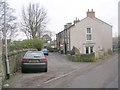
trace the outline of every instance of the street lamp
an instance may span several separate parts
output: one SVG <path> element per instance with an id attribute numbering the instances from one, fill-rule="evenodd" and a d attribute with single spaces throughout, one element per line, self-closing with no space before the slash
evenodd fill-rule
<path id="1" fill-rule="evenodd" d="M 8 54 L 7 41 L 7 36 L 6 32 L 7 34 L 6 27 L 6 4 L 5 0 L 4 1 L 4 36 L 5 44 L 6 56 L 6 78 L 9 79 L 10 77 L 10 69 L 9 65 Z"/>

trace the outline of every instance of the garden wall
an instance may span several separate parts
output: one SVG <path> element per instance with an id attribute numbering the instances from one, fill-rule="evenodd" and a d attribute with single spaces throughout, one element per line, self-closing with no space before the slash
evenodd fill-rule
<path id="1" fill-rule="evenodd" d="M 25 53 L 26 51 L 27 50 L 22 51 L 24 50 L 18 50 L 20 51 L 15 51 L 8 54 L 8 57 L 10 69 L 10 76 L 14 75 L 14 73 L 20 69 L 21 65 L 21 59 Z M 2 56 L 3 70 L 2 75 L 3 79 L 2 77 L 3 81 L 6 79 L 6 65 L 5 58 L 5 54 L 4 52 Z"/>

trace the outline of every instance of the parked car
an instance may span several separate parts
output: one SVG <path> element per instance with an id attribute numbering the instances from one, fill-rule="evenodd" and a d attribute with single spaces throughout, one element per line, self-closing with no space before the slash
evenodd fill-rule
<path id="1" fill-rule="evenodd" d="M 47 72 L 47 61 L 46 57 L 45 57 L 43 52 L 41 51 L 27 51 L 22 59 L 21 68 L 21 70 L 23 73 L 30 70 L 38 71 L 43 70 L 46 72 Z"/>
<path id="2" fill-rule="evenodd" d="M 42 49 L 42 50 L 44 54 L 45 55 L 49 55 L 49 52 L 47 48 L 46 48 Z"/>

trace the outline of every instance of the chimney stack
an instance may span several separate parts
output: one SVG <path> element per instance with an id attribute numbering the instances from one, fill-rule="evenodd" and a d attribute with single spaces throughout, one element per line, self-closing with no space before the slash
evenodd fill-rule
<path id="1" fill-rule="evenodd" d="M 76 17 L 77 18 L 73 21 L 74 25 L 79 22 L 81 21 Z"/>
<path id="2" fill-rule="evenodd" d="M 68 24 L 64 25 L 64 29 L 68 29 L 72 24 L 73 23 L 66 23 Z"/>
<path id="3" fill-rule="evenodd" d="M 87 14 L 87 17 L 94 18 L 95 18 L 95 13 L 92 8 L 90 12 L 88 8 Z"/>

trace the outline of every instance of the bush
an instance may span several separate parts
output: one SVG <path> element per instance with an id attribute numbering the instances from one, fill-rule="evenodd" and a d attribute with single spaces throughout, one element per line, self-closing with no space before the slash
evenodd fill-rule
<path id="1" fill-rule="evenodd" d="M 82 54 L 80 58 L 82 62 L 94 62 L 95 60 L 95 54 L 93 53 L 89 54 Z"/>
<path id="2" fill-rule="evenodd" d="M 15 50 L 15 45 L 14 44 L 10 44 L 9 46 L 8 44 L 8 50 L 11 51 Z"/>
<path id="3" fill-rule="evenodd" d="M 71 51 L 69 51 L 70 55 L 75 55 L 75 48 L 74 45 Z"/>
<path id="4" fill-rule="evenodd" d="M 9 44 L 8 47 L 9 51 L 19 50 L 24 49 L 31 49 L 29 48 L 41 50 L 43 48 L 44 44 L 43 40 L 39 38 L 35 38 L 37 39 L 28 39 L 21 41 L 14 41 L 14 42 Z"/>
<path id="5" fill-rule="evenodd" d="M 95 54 L 93 52 L 92 54 L 88 54 L 76 55 L 68 55 L 68 59 L 71 61 L 76 62 L 94 62 L 95 60 Z"/>
<path id="6" fill-rule="evenodd" d="M 50 46 L 49 46 L 46 48 L 50 51 L 48 52 L 54 52 L 54 48 L 53 48 Z"/>
<path id="7" fill-rule="evenodd" d="M 44 45 L 44 41 L 43 40 L 38 38 L 39 39 L 33 39 L 33 48 L 40 50 L 42 49 Z"/>
<path id="8" fill-rule="evenodd" d="M 33 41 L 35 40 L 31 39 L 27 39 L 22 41 L 21 42 L 21 47 L 25 49 L 29 48 L 33 48 Z"/>

